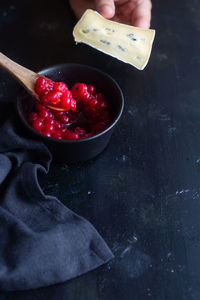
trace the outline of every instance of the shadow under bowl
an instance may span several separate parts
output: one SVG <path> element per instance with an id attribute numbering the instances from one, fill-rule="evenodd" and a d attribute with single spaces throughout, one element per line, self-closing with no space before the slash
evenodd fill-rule
<path id="1" fill-rule="evenodd" d="M 17 110 L 20 118 L 25 127 L 31 135 L 45 143 L 52 154 L 54 161 L 59 162 L 72 163 L 83 162 L 95 157 L 103 151 L 108 144 L 113 131 L 121 116 L 124 105 L 124 100 L 122 92 L 119 86 L 113 78 L 107 74 L 99 70 L 89 66 L 78 64 L 60 64 L 42 70 L 38 73 L 47 77 L 55 81 L 65 81 L 70 89 L 75 82 L 83 82 L 87 84 L 94 84 L 98 91 L 102 92 L 105 96 L 111 108 L 111 124 L 104 130 L 93 136 L 76 140 L 61 140 L 47 137 L 39 133 L 32 128 L 27 121 L 28 114 L 34 109 L 35 100 L 23 90 L 19 95 L 17 101 Z"/>

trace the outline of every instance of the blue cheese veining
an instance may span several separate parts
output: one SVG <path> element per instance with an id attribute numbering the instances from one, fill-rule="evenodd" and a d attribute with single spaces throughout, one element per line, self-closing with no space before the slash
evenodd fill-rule
<path id="1" fill-rule="evenodd" d="M 79 21 L 74 28 L 73 33 L 76 42 L 82 42 L 91 46 L 105 53 L 117 58 L 122 61 L 130 64 L 141 70 L 145 67 L 148 62 L 151 52 L 153 42 L 155 34 L 155 30 L 138 28 L 108 20 L 104 18 L 99 14 L 95 11 L 88 9 Z"/>

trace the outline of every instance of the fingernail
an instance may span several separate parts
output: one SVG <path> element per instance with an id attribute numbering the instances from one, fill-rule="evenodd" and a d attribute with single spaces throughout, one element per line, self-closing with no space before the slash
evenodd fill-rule
<path id="1" fill-rule="evenodd" d="M 101 7 L 102 14 L 103 13 L 107 15 L 112 15 L 113 14 L 113 10 L 111 6 L 107 5 L 105 5 Z"/>

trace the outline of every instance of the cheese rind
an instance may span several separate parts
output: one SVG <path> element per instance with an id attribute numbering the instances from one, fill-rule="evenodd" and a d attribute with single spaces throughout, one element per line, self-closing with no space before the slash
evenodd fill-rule
<path id="1" fill-rule="evenodd" d="M 103 17 L 95 11 L 88 9 L 83 15 L 74 28 L 73 33 L 74 38 L 77 43 L 81 42 L 93 47 L 122 61 L 130 64 L 134 66 L 139 70 L 143 70 L 147 64 L 151 53 L 153 41 L 155 36 L 155 30 L 151 29 L 144 29 L 135 27 L 128 25 L 123 24 L 108 20 Z"/>

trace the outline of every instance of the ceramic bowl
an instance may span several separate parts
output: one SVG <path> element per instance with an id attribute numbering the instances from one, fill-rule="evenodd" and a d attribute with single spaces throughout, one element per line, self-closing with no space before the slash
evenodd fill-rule
<path id="1" fill-rule="evenodd" d="M 86 161 L 96 156 L 102 152 L 108 144 L 111 136 L 115 127 L 119 121 L 124 107 L 124 100 L 122 92 L 116 81 L 110 76 L 102 71 L 89 66 L 78 64 L 62 64 L 53 66 L 40 71 L 38 73 L 47 77 L 55 81 L 65 81 L 70 89 L 75 82 L 83 82 L 87 84 L 92 83 L 97 87 L 97 89 L 103 93 L 110 104 L 112 118 L 111 124 L 104 130 L 90 137 L 74 140 L 61 140 L 47 137 L 39 133 L 32 128 L 27 121 L 28 114 L 32 111 L 35 102 L 36 101 L 23 91 L 19 93 L 17 104 L 17 110 L 20 118 L 25 127 L 31 135 L 45 143 L 53 155 L 53 160 L 59 162 L 73 163 Z"/>

